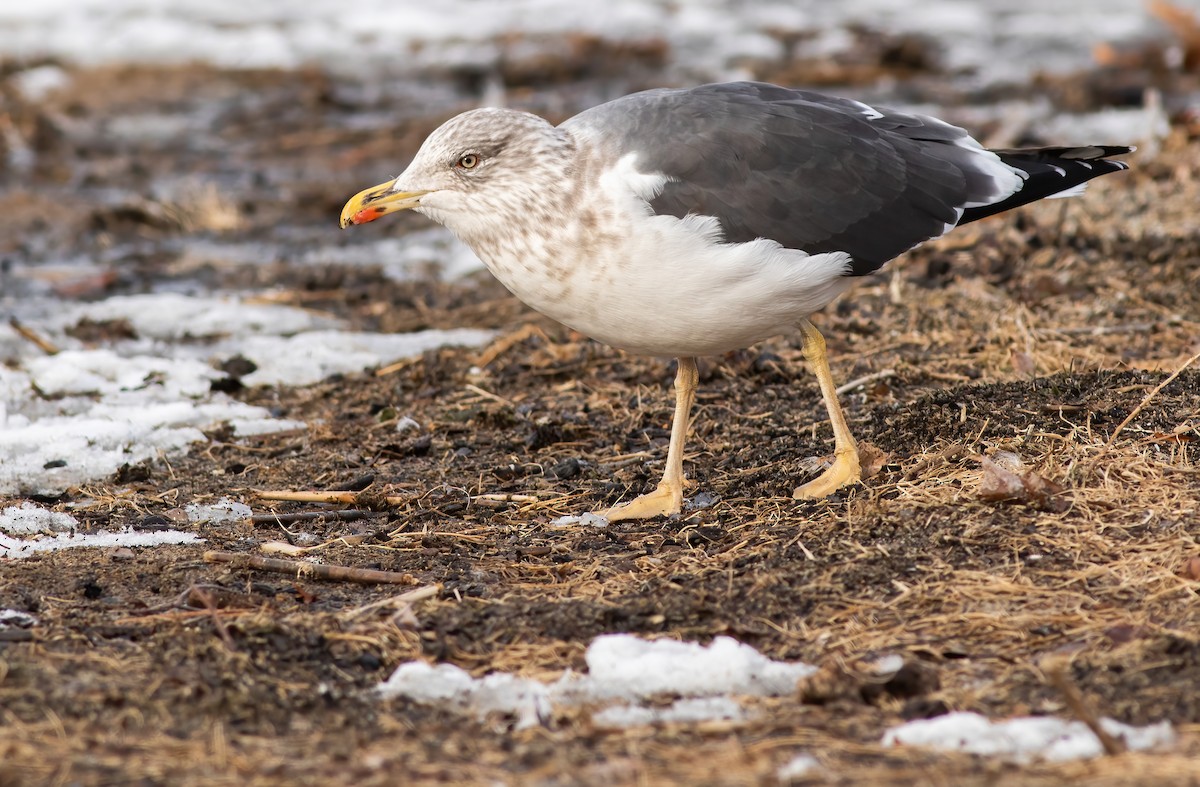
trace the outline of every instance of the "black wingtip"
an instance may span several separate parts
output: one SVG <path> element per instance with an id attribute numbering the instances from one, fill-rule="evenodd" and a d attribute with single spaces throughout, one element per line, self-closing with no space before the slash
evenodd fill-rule
<path id="1" fill-rule="evenodd" d="M 1084 146 L 992 150 L 1006 164 L 1025 173 L 1024 183 L 1018 191 L 999 203 L 966 209 L 957 224 L 961 225 L 1070 190 L 1098 176 L 1129 169 L 1129 163 L 1110 158 L 1131 153 L 1137 149 L 1133 146 L 1088 145 Z"/>

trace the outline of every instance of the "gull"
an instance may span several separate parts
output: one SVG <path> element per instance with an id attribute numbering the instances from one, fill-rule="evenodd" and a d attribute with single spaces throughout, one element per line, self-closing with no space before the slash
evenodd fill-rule
<path id="1" fill-rule="evenodd" d="M 877 108 L 852 100 L 763 83 L 737 82 L 634 93 L 587 110 L 556 126 L 537 115 L 505 108 L 477 108 L 446 121 L 427 138 L 401 175 L 352 196 L 341 213 L 342 228 L 410 208 L 445 226 L 471 248 L 500 282 L 525 304 L 587 336 L 631 353 L 677 358 L 676 401 L 664 476 L 653 491 L 597 513 L 610 521 L 675 515 L 683 506 L 683 451 L 698 378 L 695 358 L 744 348 L 769 337 L 798 330 L 804 357 L 818 381 L 834 434 L 834 459 L 824 473 L 793 491 L 796 499 L 818 499 L 861 479 L 857 448 L 837 398 L 823 337 L 808 317 L 894 257 L 957 226 L 1048 197 L 1077 195 L 1091 178 L 1128 168 L 1110 157 L 1134 150 L 1124 145 L 987 150 L 965 130 L 932 117 Z"/>

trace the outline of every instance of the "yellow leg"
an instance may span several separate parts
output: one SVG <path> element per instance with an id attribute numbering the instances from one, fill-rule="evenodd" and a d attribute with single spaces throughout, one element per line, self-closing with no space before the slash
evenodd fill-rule
<path id="1" fill-rule="evenodd" d="M 825 340 L 819 331 L 806 319 L 801 325 L 803 353 L 813 373 L 817 377 L 833 429 L 835 441 L 835 457 L 832 466 L 815 479 L 795 489 L 793 495 L 794 499 L 816 499 L 828 496 L 841 487 L 858 482 L 861 476 L 856 443 L 849 429 L 838 400 L 828 361 Z"/>
<path id="2" fill-rule="evenodd" d="M 698 371 L 694 358 L 679 358 L 675 381 L 676 403 L 664 475 L 654 491 L 597 513 L 611 522 L 632 519 L 646 519 L 658 516 L 669 516 L 680 512 L 683 499 L 683 474 L 682 463 L 685 439 L 688 428 L 698 380 Z"/>

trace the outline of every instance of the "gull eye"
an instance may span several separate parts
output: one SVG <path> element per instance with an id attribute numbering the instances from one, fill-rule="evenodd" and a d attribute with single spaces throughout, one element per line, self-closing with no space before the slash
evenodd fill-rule
<path id="1" fill-rule="evenodd" d="M 476 168 L 480 162 L 480 157 L 476 154 L 470 153 L 462 156 L 457 162 L 456 167 L 466 170 L 470 170 Z"/>

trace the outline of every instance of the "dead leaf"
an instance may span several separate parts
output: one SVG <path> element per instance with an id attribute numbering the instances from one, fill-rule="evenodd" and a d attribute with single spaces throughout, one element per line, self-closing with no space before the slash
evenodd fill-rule
<path id="1" fill-rule="evenodd" d="M 890 460 L 891 454 L 870 443 L 860 442 L 858 448 L 861 479 L 866 480 L 876 476 Z"/>
<path id="2" fill-rule="evenodd" d="M 980 461 L 984 471 L 980 481 L 979 497 L 986 501 L 997 501 L 1020 500 L 1024 493 L 1025 488 L 1020 476 L 1002 466 L 986 456 L 981 456 Z"/>
<path id="3" fill-rule="evenodd" d="M 995 459 L 984 456 L 978 457 L 984 471 L 980 480 L 979 495 L 981 500 L 995 502 L 1019 502 L 1051 510 L 1063 510 L 1067 503 L 1056 496 L 1064 490 L 1062 486 L 1025 467 L 1018 456 L 1009 452 L 997 452 Z"/>

